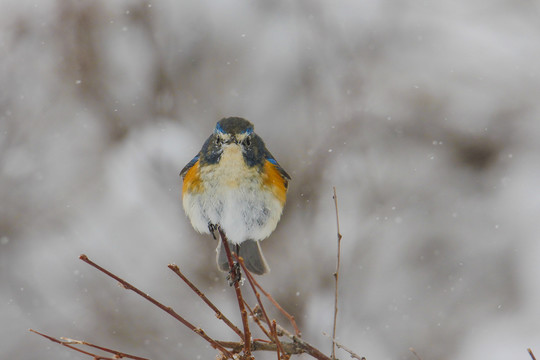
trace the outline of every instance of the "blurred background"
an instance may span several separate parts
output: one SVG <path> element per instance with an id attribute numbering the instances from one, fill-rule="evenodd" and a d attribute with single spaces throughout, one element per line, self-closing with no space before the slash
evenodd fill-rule
<path id="1" fill-rule="evenodd" d="M 241 116 L 251 120 L 275 157 L 292 177 L 287 205 L 277 230 L 262 244 L 272 271 L 260 281 L 297 319 L 305 339 L 329 354 L 332 323 L 337 229 L 331 188 L 336 185 L 343 237 L 338 340 L 368 359 L 415 359 L 411 347 L 424 359 L 528 359 L 527 346 L 540 355 L 540 291 L 537 275 L 540 271 L 540 100 L 540 3 L 536 1 L 386 1 L 211 1 L 3 0 L 0 4 L 0 350 L 4 359 L 80 359 L 85 357 L 28 332 L 29 327 L 53 335 L 81 339 L 140 356 L 156 359 L 213 359 L 216 352 L 181 324 L 77 259 L 83 253 L 173 308 L 217 339 L 236 338 L 165 265 L 175 262 L 230 318 L 238 320 L 235 298 L 215 264 L 214 239 L 195 233 L 181 208 L 180 170 L 196 154 L 220 117 Z M 274 354 L 258 354 L 257 359 L 275 358 Z"/>

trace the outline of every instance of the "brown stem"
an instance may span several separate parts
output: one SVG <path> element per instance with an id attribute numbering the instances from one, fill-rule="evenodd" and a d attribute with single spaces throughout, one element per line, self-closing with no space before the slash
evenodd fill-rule
<path id="1" fill-rule="evenodd" d="M 251 357 L 251 335 L 249 327 L 247 313 L 244 306 L 244 302 L 241 291 L 240 286 L 238 281 L 234 281 L 234 286 L 242 320 L 244 332 L 243 336 L 244 342 L 244 353 L 248 359 Z M 228 240 L 225 233 L 221 227 L 217 227 L 220 234 L 221 240 L 224 246 L 229 264 L 230 271 L 234 271 L 234 263 L 230 248 L 229 247 Z"/>
<path id="2" fill-rule="evenodd" d="M 250 314 L 259 327 L 268 338 L 268 339 L 272 340 L 272 336 L 266 329 L 263 325 L 260 320 L 260 316 L 258 316 L 252 308 L 248 305 L 246 301 L 244 301 L 244 303 Z"/>
<path id="3" fill-rule="evenodd" d="M 236 326 L 224 315 L 222 313 L 192 282 L 188 279 L 185 276 L 180 270 L 178 266 L 174 264 L 169 264 L 168 267 L 176 274 L 196 293 L 215 313 L 217 318 L 221 320 L 226 324 L 242 338 L 244 337 L 244 335 L 237 326 Z"/>
<path id="4" fill-rule="evenodd" d="M 295 321 L 295 318 L 282 308 L 279 304 L 268 292 L 264 290 L 260 284 L 252 277 L 253 280 L 255 285 L 268 299 L 289 321 L 293 327 L 295 331 L 295 335 L 299 337 L 301 337 L 301 333 Z"/>
<path id="5" fill-rule="evenodd" d="M 365 357 L 361 357 L 350 349 L 338 342 L 334 339 L 331 340 L 335 343 L 336 347 L 345 351 L 353 358 L 360 360 L 366 360 L 366 358 Z M 413 353 L 413 354 L 417 355 L 413 348 L 410 348 L 410 349 Z M 330 337 L 331 336 L 323 332 L 323 335 Z"/>
<path id="6" fill-rule="evenodd" d="M 51 341 L 79 352 L 93 357 L 96 360 L 114 360 L 120 358 L 127 358 L 137 360 L 150 360 L 148 359 L 131 355 L 114 350 L 99 346 L 86 342 L 72 339 L 63 341 L 39 332 L 32 329 L 28 330 L 39 335 L 46 338 Z M 74 343 L 84 345 L 98 349 L 107 352 L 114 354 L 115 358 L 104 357 L 88 352 L 71 345 Z"/>
<path id="7" fill-rule="evenodd" d="M 276 344 L 278 350 L 277 352 L 278 356 L 278 360 L 280 356 L 280 350 L 283 354 L 283 348 L 282 350 L 280 342 L 275 326 L 275 321 L 271 322 L 268 316 L 263 304 L 259 293 L 256 288 L 255 284 L 256 282 L 253 276 L 247 269 L 242 258 L 236 257 L 241 266 L 256 297 L 260 309 L 269 328 L 271 334 L 272 335 L 268 337 Z M 268 333 L 264 333 L 268 336 Z"/>
<path id="8" fill-rule="evenodd" d="M 274 319 L 272 322 L 272 332 L 275 337 L 276 341 L 277 349 L 277 356 L 278 360 L 280 360 L 280 354 L 284 354 L 284 350 L 282 345 L 280 341 L 279 340 L 277 333 L 276 321 Z"/>
<path id="9" fill-rule="evenodd" d="M 306 342 L 298 336 L 292 334 L 284 328 L 277 323 L 276 329 L 292 340 L 302 351 L 302 352 L 306 353 L 319 360 L 331 360 L 331 358 L 322 353 L 322 352 L 310 344 Z"/>
<path id="10" fill-rule="evenodd" d="M 339 220 L 338 205 L 337 196 L 335 187 L 333 187 L 333 197 L 335 206 L 337 229 L 337 257 L 336 272 L 334 273 L 335 283 L 334 313 L 333 324 L 333 332 L 332 339 L 336 339 L 337 313 L 338 315 L 338 287 L 339 281 L 340 259 L 340 254 L 341 242 L 342 236 L 340 232 Z M 332 343 L 332 352 L 331 357 L 335 360 L 335 340 Z"/>
<path id="11" fill-rule="evenodd" d="M 263 304 L 261 300 L 260 295 L 256 289 L 255 284 L 255 279 L 247 269 L 244 263 L 242 258 L 236 257 L 237 260 L 241 266 L 256 297 L 259 307 L 270 330 L 271 332 L 272 327 L 271 323 Z M 275 341 L 277 339 L 274 339 L 270 338 L 270 339 Z"/>
<path id="12" fill-rule="evenodd" d="M 274 343 L 259 341 L 253 341 L 251 344 L 251 351 L 271 351 L 276 352 L 277 348 L 276 344 Z M 292 355 L 295 354 L 300 354 L 304 353 L 303 349 L 297 346 L 297 344 L 293 342 L 282 343 L 282 346 L 284 353 Z M 242 350 L 244 345 L 243 342 L 218 341 L 221 345 L 227 348 L 232 349 L 233 352 L 238 352 Z"/>

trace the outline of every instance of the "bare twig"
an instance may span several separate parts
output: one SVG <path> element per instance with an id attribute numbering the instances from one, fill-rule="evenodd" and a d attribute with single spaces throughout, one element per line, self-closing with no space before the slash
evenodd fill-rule
<path id="1" fill-rule="evenodd" d="M 334 273 L 335 283 L 335 290 L 334 309 L 333 328 L 333 332 L 332 339 L 336 339 L 337 313 L 338 315 L 338 289 L 339 281 L 340 259 L 340 253 L 342 234 L 341 236 L 340 229 L 339 220 L 338 205 L 336 189 L 337 188 L 333 187 L 333 197 L 335 206 L 337 229 L 337 257 L 336 272 Z M 335 346 L 336 344 L 334 340 L 332 343 L 332 352 L 331 357 L 335 360 Z"/>
<path id="2" fill-rule="evenodd" d="M 354 358 L 360 360 L 366 360 L 366 358 L 365 357 L 361 357 L 348 348 L 341 344 L 337 342 L 334 342 L 338 348 L 343 350 L 350 354 L 351 358 Z"/>
<path id="3" fill-rule="evenodd" d="M 242 320 L 244 332 L 244 353 L 248 359 L 251 357 L 251 335 L 248 322 L 247 311 L 245 310 L 244 303 L 240 287 L 239 282 L 234 279 L 233 278 L 233 282 L 236 294 Z M 229 268 L 232 273 L 234 270 L 234 263 L 230 248 L 229 247 L 228 240 L 225 233 L 221 227 L 218 227 L 219 235 L 220 233 L 221 240 L 224 246 L 229 264 Z"/>
<path id="4" fill-rule="evenodd" d="M 418 354 L 415 350 L 414 348 L 410 347 L 409 350 L 410 351 L 413 353 L 418 360 L 422 360 Z"/>
<path id="5" fill-rule="evenodd" d="M 210 343 L 213 348 L 218 350 L 228 357 L 233 358 L 232 354 L 217 342 L 206 334 L 203 329 L 196 327 L 177 313 L 170 307 L 167 307 L 150 296 L 129 283 L 93 262 L 84 254 L 79 256 L 80 259 L 112 278 L 119 282 L 125 289 L 133 291 L 158 307 L 179 321 L 194 332 Z"/>
<path id="6" fill-rule="evenodd" d="M 300 353 L 306 353 L 319 360 L 330 360 L 330 358 L 308 343 L 304 341 L 298 336 L 292 334 L 274 321 L 271 323 L 265 310 L 256 287 L 257 287 L 263 292 L 265 292 L 256 281 L 249 271 L 244 270 L 246 276 L 256 296 L 262 314 L 258 316 L 252 311 L 256 318 L 263 316 L 268 325 L 269 325 L 272 336 L 269 336 L 270 339 L 274 340 L 277 346 L 279 346 L 278 332 L 288 337 L 297 345 L 298 349 L 301 349 Z M 269 294 L 267 296 L 278 309 L 282 309 Z M 242 258 L 237 258 L 243 269 L 245 268 Z M 295 353 L 290 353 L 283 347 L 281 348 L 282 353 L 291 354 Z M 295 326 L 297 333 L 299 333 L 298 328 Z M 294 325 L 297 325 L 292 318 Z M 267 336 L 269 335 L 265 332 Z"/>
<path id="7" fill-rule="evenodd" d="M 253 341 L 251 344 L 251 351 L 270 351 L 274 352 L 277 350 L 277 346 L 275 343 L 262 341 Z M 281 343 L 284 353 L 291 355 L 304 353 L 305 351 L 294 342 L 285 342 Z M 219 341 L 221 345 L 227 348 L 232 349 L 233 352 L 238 352 L 242 351 L 244 345 L 243 342 Z"/>
<path id="8" fill-rule="evenodd" d="M 277 329 L 277 325 L 275 320 L 273 320 L 272 323 L 271 329 L 274 336 L 276 340 L 275 342 L 277 346 L 277 356 L 278 360 L 282 359 L 281 358 L 281 354 L 283 354 L 284 357 L 285 355 L 285 353 L 282 345 L 278 337 Z"/>
<path id="9" fill-rule="evenodd" d="M 361 360 L 366 360 L 366 358 L 364 357 L 362 357 L 355 353 L 350 349 L 338 342 L 334 339 L 332 339 L 333 343 L 335 343 L 336 347 L 343 350 L 348 353 L 350 354 L 351 358 L 353 358 Z M 323 331 L 323 335 L 327 336 L 330 338 L 332 337 L 324 332 Z"/>
<path id="10" fill-rule="evenodd" d="M 83 345 L 98 349 L 103 351 L 108 352 L 115 354 L 114 358 L 128 358 L 136 360 L 149 360 L 145 358 L 132 355 L 107 348 L 90 343 L 85 341 L 68 338 L 62 337 L 60 339 L 66 343 L 77 344 Z"/>
<path id="11" fill-rule="evenodd" d="M 534 354 L 530 348 L 527 349 L 527 350 L 532 359 L 532 360 L 536 360 L 536 358 Z"/>
<path id="12" fill-rule="evenodd" d="M 260 295 L 255 286 L 255 280 L 251 273 L 247 269 L 244 264 L 243 259 L 236 256 L 236 258 L 242 268 L 255 295 L 261 312 L 268 326 L 269 330 L 272 335 L 268 338 L 276 343 L 279 342 L 277 337 L 272 331 L 272 324 L 268 316 L 260 297 Z"/>
<path id="13" fill-rule="evenodd" d="M 255 284 L 256 282 L 253 276 L 247 269 L 242 258 L 235 255 L 237 260 L 241 266 L 256 297 L 258 304 L 260 310 L 263 316 L 269 327 L 270 334 L 263 330 L 270 340 L 271 340 L 276 344 L 277 348 L 276 353 L 279 360 L 281 359 L 281 355 L 286 356 L 284 350 L 280 341 L 277 332 L 275 319 L 271 323 L 263 304 L 259 293 L 256 288 Z M 253 319 L 257 319 L 256 315 Z M 259 322 L 259 326 L 263 327 Z"/>
<path id="14" fill-rule="evenodd" d="M 276 340 L 275 345 L 276 343 L 276 350 L 277 360 L 282 360 L 281 354 L 285 353 L 284 352 L 281 343 L 278 338 L 276 329 L 275 325 L 276 325 L 275 319 L 272 324 L 272 329 L 271 327 L 272 333 L 273 335 Z"/>
<path id="15" fill-rule="evenodd" d="M 127 358 L 137 360 L 148 360 L 148 359 L 131 355 L 114 350 L 92 344 L 84 341 L 69 339 L 60 340 L 37 331 L 32 329 L 28 330 L 39 335 L 46 338 L 51 341 L 79 352 L 93 357 L 96 360 L 115 360 L 119 358 Z M 114 354 L 114 358 L 110 357 L 106 357 L 100 356 L 96 354 L 85 351 L 75 346 L 72 346 L 72 344 L 77 344 L 84 345 L 98 349 L 107 352 Z"/>
<path id="16" fill-rule="evenodd" d="M 303 350 L 302 352 L 306 353 L 319 360 L 331 360 L 331 358 L 322 353 L 322 352 L 296 335 L 294 335 L 284 328 L 278 324 L 276 326 L 276 330 L 284 335 L 293 341 L 299 348 Z"/>
<path id="17" fill-rule="evenodd" d="M 250 314 L 250 315 L 257 324 L 259 327 L 267 337 L 268 339 L 272 339 L 272 336 L 264 326 L 261 321 L 260 319 L 262 315 L 262 312 L 257 313 L 255 313 L 259 311 L 260 307 L 258 305 L 253 309 L 252 310 L 248 303 L 244 300 L 244 303 Z"/>
<path id="18" fill-rule="evenodd" d="M 268 299 L 285 317 L 287 317 L 293 327 L 295 331 L 295 335 L 298 337 L 301 337 L 301 333 L 296 323 L 295 318 L 282 308 L 279 304 L 269 293 L 265 291 L 259 283 L 255 281 L 255 284 L 259 289 Z"/>
<path id="19" fill-rule="evenodd" d="M 192 282 L 188 279 L 185 276 L 180 270 L 178 266 L 174 264 L 169 264 L 168 267 L 176 274 L 196 293 L 215 313 L 217 318 L 221 320 L 226 324 L 242 338 L 244 337 L 244 335 L 237 326 L 236 326 L 224 315 L 222 313 Z"/>
<path id="20" fill-rule="evenodd" d="M 250 273 L 245 271 L 246 274 L 249 274 L 248 280 L 250 280 L 250 284 L 253 283 L 268 299 L 290 322 L 293 327 L 295 331 L 296 336 L 300 337 L 301 333 L 295 321 L 294 316 L 291 315 L 280 306 L 277 302 L 269 293 L 265 291 L 262 287 Z M 255 289 L 253 289 L 253 290 L 255 294 L 257 293 Z"/>

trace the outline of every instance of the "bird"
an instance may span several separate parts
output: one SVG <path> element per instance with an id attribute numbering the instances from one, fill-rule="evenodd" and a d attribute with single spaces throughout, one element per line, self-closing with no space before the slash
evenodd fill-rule
<path id="1" fill-rule="evenodd" d="M 211 135 L 207 138 L 198 154 L 181 170 L 180 175 L 183 181 L 182 188 L 182 205 L 194 229 L 200 233 L 209 233 L 216 239 L 217 229 L 223 230 L 228 240 L 229 248 L 234 250 L 238 256 L 242 257 L 246 268 L 252 273 L 259 275 L 267 273 L 270 269 L 261 249 L 260 242 L 268 237 L 275 229 L 281 217 L 285 203 L 290 177 L 268 150 L 262 138 L 254 132 L 254 125 L 249 121 L 240 117 L 227 117 L 218 121 Z M 223 242 L 220 236 L 216 259 L 218 267 L 221 271 L 229 271 L 229 265 Z"/>

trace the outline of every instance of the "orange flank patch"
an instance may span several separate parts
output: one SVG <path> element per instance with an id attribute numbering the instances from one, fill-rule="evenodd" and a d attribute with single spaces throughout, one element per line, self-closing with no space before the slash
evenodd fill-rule
<path id="1" fill-rule="evenodd" d="M 277 170 L 276 166 L 268 161 L 266 161 L 263 169 L 264 179 L 263 181 L 265 186 L 269 188 L 277 199 L 283 204 L 285 203 L 287 190 L 285 180 L 281 175 L 281 173 Z"/>
<path id="2" fill-rule="evenodd" d="M 187 193 L 201 193 L 204 188 L 200 178 L 200 173 L 199 169 L 200 167 L 200 163 L 198 160 L 186 173 L 183 181 L 182 196 Z"/>

